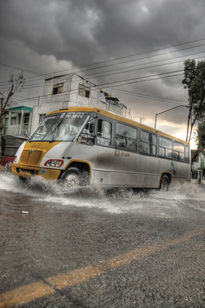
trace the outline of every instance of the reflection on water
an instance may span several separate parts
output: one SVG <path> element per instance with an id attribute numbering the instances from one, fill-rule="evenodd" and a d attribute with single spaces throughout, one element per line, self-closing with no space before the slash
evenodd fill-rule
<path id="1" fill-rule="evenodd" d="M 50 182 L 37 177 L 33 178 L 28 185 L 20 182 L 18 178 L 11 174 L 0 173 L 0 232 L 1 236 L 0 245 L 0 293 L 18 285 L 24 285 L 40 279 L 40 277 L 47 277 L 94 263 L 117 253 L 119 242 L 121 251 L 128 251 L 132 247 L 149 242 L 154 236 L 154 241 L 166 237 L 168 232 L 167 225 L 172 227 L 172 232 L 183 231 L 187 226 L 182 223 L 188 219 L 188 228 L 194 222 L 199 225 L 204 223 L 205 201 L 205 190 L 193 184 L 185 184 L 166 192 L 161 192 L 156 190 L 148 191 L 133 191 L 129 189 L 119 189 L 106 194 L 99 188 L 89 187 L 72 191 L 66 191 L 55 182 Z M 190 221 L 190 212 L 193 216 Z"/>
<path id="2" fill-rule="evenodd" d="M 23 194 L 35 201 L 51 207 L 64 208 L 82 207 L 87 208 L 94 208 L 115 214 L 119 214 L 131 212 L 164 217 L 164 216 L 171 217 L 177 213 L 179 215 L 181 207 L 187 206 L 192 207 L 205 213 L 205 207 L 204 203 L 205 199 L 205 189 L 195 184 L 187 183 L 176 187 L 172 187 L 168 192 L 162 192 L 157 190 L 145 191 L 134 191 L 130 189 L 121 189 L 110 191 L 106 193 L 101 189 L 97 187 L 86 187 L 68 191 L 54 181 L 47 181 L 40 177 L 34 177 L 28 184 L 21 183 L 19 179 L 11 174 L 3 173 L 0 176 L 0 189 L 19 193 Z"/>

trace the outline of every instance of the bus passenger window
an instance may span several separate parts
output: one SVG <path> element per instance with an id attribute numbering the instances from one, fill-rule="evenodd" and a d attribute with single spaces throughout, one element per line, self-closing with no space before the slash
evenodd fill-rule
<path id="1" fill-rule="evenodd" d="M 172 156 L 171 154 L 173 160 L 179 160 L 179 156 L 178 152 L 173 150 L 172 152 Z"/>
<path id="2" fill-rule="evenodd" d="M 178 142 L 174 142 L 174 152 L 178 153 L 178 160 L 180 161 L 184 161 L 184 155 L 185 151 L 184 150 L 184 146 L 183 144 Z"/>
<path id="3" fill-rule="evenodd" d="M 140 132 L 140 153 L 143 154 L 149 154 L 147 155 L 151 154 L 150 143 L 150 133 L 142 130 Z"/>
<path id="4" fill-rule="evenodd" d="M 150 134 L 151 143 L 150 147 L 151 145 L 151 154 L 154 156 L 158 155 L 157 154 L 157 138 L 155 134 Z"/>
<path id="5" fill-rule="evenodd" d="M 121 148 L 136 152 L 137 150 L 137 132 L 136 128 L 129 126 L 124 124 L 116 123 L 116 138 L 115 136 L 116 142 L 116 146 L 119 148 Z"/>
<path id="6" fill-rule="evenodd" d="M 172 158 L 172 140 L 165 138 L 160 136 L 159 139 L 159 156 L 167 158 Z"/>
<path id="7" fill-rule="evenodd" d="M 150 145 L 149 144 L 144 142 L 140 142 L 140 153 L 145 154 L 150 154 Z"/>
<path id="8" fill-rule="evenodd" d="M 185 162 L 188 163 L 189 163 L 189 146 L 185 146 Z"/>
<path id="9" fill-rule="evenodd" d="M 81 143 L 85 143 L 89 145 L 93 145 L 94 144 L 95 136 L 95 121 L 96 120 L 92 119 L 88 121 L 81 134 Z"/>
<path id="10" fill-rule="evenodd" d="M 110 122 L 105 121 L 101 119 L 98 120 L 97 131 L 97 144 L 105 146 L 109 146 L 111 143 L 111 138 L 112 126 Z"/>
<path id="11" fill-rule="evenodd" d="M 116 143 L 117 147 L 122 148 L 126 148 L 127 146 L 126 137 L 118 135 L 116 135 Z"/>

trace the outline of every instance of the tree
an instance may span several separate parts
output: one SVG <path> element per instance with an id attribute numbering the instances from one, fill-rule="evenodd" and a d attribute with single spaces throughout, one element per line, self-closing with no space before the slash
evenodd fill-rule
<path id="1" fill-rule="evenodd" d="M 201 152 L 202 151 L 205 149 L 205 118 L 199 122 L 198 127 L 197 134 L 198 132 L 198 148 Z"/>
<path id="2" fill-rule="evenodd" d="M 194 59 L 189 59 L 185 61 L 184 66 L 184 78 L 181 82 L 185 85 L 183 86 L 188 89 L 189 103 L 189 112 L 188 117 L 187 128 L 186 141 L 190 141 L 192 133 L 193 127 L 196 123 L 196 122 L 203 121 L 205 113 L 205 61 L 201 61 L 197 63 Z"/>
<path id="3" fill-rule="evenodd" d="M 5 116 L 8 111 L 8 109 L 10 106 L 10 100 L 17 90 L 23 86 L 24 79 L 23 72 L 22 72 L 18 74 L 11 74 L 9 80 L 9 87 L 7 92 L 6 93 L 0 92 L 0 132 L 2 131 L 4 123 L 4 121 L 3 121 Z"/>
<path id="4" fill-rule="evenodd" d="M 3 138 L 1 138 L 1 134 L 4 127 L 4 120 L 5 116 L 7 113 L 10 106 L 10 100 L 17 90 L 23 86 L 24 79 L 23 72 L 22 72 L 18 74 L 11 74 L 9 80 L 9 87 L 7 92 L 6 93 L 0 92 L 0 137 L 1 141 L 0 146 L 0 159 L 3 154 L 4 148 L 5 146 L 5 142 Z"/>
<path id="5" fill-rule="evenodd" d="M 201 151 L 202 153 L 205 148 L 205 117 L 199 121 L 197 131 L 197 150 L 192 158 L 192 162 L 195 161 L 195 160 L 198 156 Z"/>

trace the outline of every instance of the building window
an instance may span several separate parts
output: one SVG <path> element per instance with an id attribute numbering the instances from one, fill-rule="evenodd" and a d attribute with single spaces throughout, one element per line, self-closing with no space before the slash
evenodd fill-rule
<path id="1" fill-rule="evenodd" d="M 5 127 L 8 127 L 9 119 L 7 118 L 5 118 Z"/>
<path id="2" fill-rule="evenodd" d="M 27 125 L 29 124 L 30 114 L 31 113 L 25 113 L 24 116 L 24 124 Z"/>
<path id="3" fill-rule="evenodd" d="M 81 84 L 79 86 L 79 95 L 85 97 L 89 98 L 90 96 L 90 88 L 85 86 Z"/>
<path id="4" fill-rule="evenodd" d="M 11 125 L 16 125 L 17 121 L 17 118 L 16 117 L 12 117 L 11 120 Z"/>
<path id="5" fill-rule="evenodd" d="M 39 123 L 41 123 L 45 117 L 46 116 L 45 112 L 44 114 L 40 114 L 39 117 Z"/>
<path id="6" fill-rule="evenodd" d="M 53 92 L 52 93 L 53 95 L 62 93 L 63 91 L 63 85 L 65 84 L 61 83 L 57 83 L 59 84 L 55 84 L 53 87 Z"/>

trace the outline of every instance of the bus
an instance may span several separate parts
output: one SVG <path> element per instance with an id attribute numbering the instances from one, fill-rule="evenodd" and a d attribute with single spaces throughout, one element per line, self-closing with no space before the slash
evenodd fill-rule
<path id="1" fill-rule="evenodd" d="M 96 108 L 84 107 L 70 107 L 66 109 L 62 109 L 47 113 L 45 117 L 31 137 L 21 145 L 16 154 L 12 169 L 12 173 L 23 179 L 39 176 L 49 180 L 56 180 L 62 183 L 66 187 L 70 188 L 78 186 L 95 185 L 105 188 L 120 187 L 147 188 L 159 188 L 167 190 L 169 185 L 189 180 L 190 176 L 190 151 L 188 143 L 172 136 L 152 128 L 104 110 Z"/>

